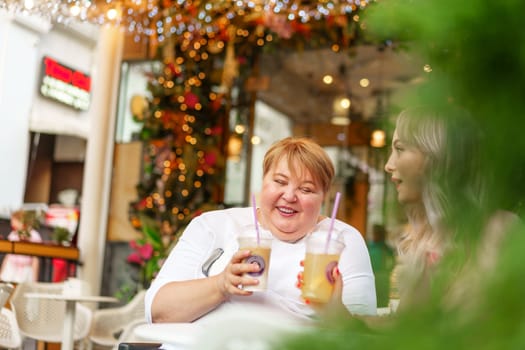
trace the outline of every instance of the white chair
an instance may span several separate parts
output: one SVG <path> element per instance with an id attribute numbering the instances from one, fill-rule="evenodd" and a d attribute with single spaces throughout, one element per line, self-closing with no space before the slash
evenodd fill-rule
<path id="1" fill-rule="evenodd" d="M 137 320 L 129 323 L 120 335 L 118 339 L 116 344 L 113 346 L 112 350 L 119 350 L 121 344 L 140 344 L 145 342 L 135 335 L 135 328 L 148 322 L 145 319 L 143 320 Z"/>
<path id="2" fill-rule="evenodd" d="M 35 293 L 58 294 L 63 292 L 64 283 L 54 283 L 33 282 L 18 284 L 10 300 L 12 310 L 13 310 L 22 336 L 45 342 L 60 343 L 62 340 L 66 305 L 64 301 L 30 298 L 25 297 L 25 293 Z M 89 333 L 92 319 L 92 311 L 87 307 L 77 303 L 73 339 L 79 347 L 83 347 L 85 341 Z"/>
<path id="3" fill-rule="evenodd" d="M 0 307 L 4 307 L 7 302 L 12 294 L 14 290 L 14 286 L 10 283 L 4 282 L 0 282 Z"/>
<path id="4" fill-rule="evenodd" d="M 6 308 L 2 307 L 0 314 L 0 348 L 7 349 L 21 349 L 22 341 L 19 328 L 14 314 L 12 311 Z"/>
<path id="5" fill-rule="evenodd" d="M 3 307 L 9 299 L 14 289 L 13 285 L 9 283 L 0 283 L 0 348 L 11 349 L 18 349 L 21 347 L 22 343 L 20 332 L 14 313 L 10 310 L 4 307 Z"/>
<path id="6" fill-rule="evenodd" d="M 144 301 L 145 291 L 141 290 L 124 306 L 94 310 L 93 317 L 92 326 L 89 337 L 92 344 L 108 348 L 113 348 L 123 341 L 129 341 L 132 336 L 132 329 L 138 324 L 146 322 L 144 310 Z"/>

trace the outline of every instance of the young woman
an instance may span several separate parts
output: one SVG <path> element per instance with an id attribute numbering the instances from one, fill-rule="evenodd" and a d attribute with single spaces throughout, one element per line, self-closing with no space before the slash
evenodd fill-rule
<path id="1" fill-rule="evenodd" d="M 424 300 L 425 291 L 430 285 L 432 278 L 432 270 L 436 267 L 447 252 L 454 250 L 477 266 L 482 260 L 486 266 L 490 256 L 494 255 L 509 224 L 517 218 L 508 212 L 494 211 L 491 204 L 486 199 L 484 186 L 487 173 L 483 168 L 482 158 L 479 151 L 483 142 L 479 128 L 465 111 L 455 108 L 418 107 L 405 110 L 398 116 L 392 142 L 392 150 L 385 168 L 396 188 L 398 201 L 404 208 L 408 221 L 407 229 L 398 243 L 398 249 L 400 265 L 398 269 L 398 287 L 402 303 L 418 303 Z"/>

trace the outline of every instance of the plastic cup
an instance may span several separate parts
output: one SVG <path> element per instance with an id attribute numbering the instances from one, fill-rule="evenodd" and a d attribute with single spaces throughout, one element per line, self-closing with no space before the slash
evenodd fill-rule
<path id="1" fill-rule="evenodd" d="M 249 291 L 262 291 L 266 290 L 267 286 L 268 275 L 270 260 L 272 242 L 272 238 L 262 237 L 257 242 L 257 235 L 252 236 L 242 236 L 238 238 L 239 250 L 249 250 L 252 254 L 243 260 L 243 263 L 259 264 L 260 270 L 257 272 L 244 273 L 243 277 L 247 277 L 254 278 L 259 280 L 259 284 L 255 285 L 243 286 L 243 289 Z"/>
<path id="2" fill-rule="evenodd" d="M 335 281 L 332 276 L 333 268 L 338 264 L 341 253 L 345 246 L 343 242 L 338 239 L 337 235 L 332 235 L 327 245 L 328 232 L 314 232 L 306 239 L 306 253 L 304 261 L 303 283 L 302 290 L 302 297 L 316 303 L 327 303 L 330 299 L 332 295 Z"/>

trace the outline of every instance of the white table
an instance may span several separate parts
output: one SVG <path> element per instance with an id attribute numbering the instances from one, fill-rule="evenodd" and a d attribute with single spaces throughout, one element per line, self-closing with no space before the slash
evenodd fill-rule
<path id="1" fill-rule="evenodd" d="M 134 335 L 139 341 L 143 341 L 159 343 L 163 343 L 163 348 L 171 350 L 182 350 L 191 349 L 200 333 L 204 330 L 203 326 L 197 323 L 162 323 L 160 324 L 146 324 L 138 325 L 133 331 Z"/>
<path id="2" fill-rule="evenodd" d="M 34 293 L 27 293 L 23 295 L 28 298 L 43 299 L 60 301 L 64 301 L 66 304 L 64 323 L 64 330 L 63 332 L 61 350 L 73 350 L 74 338 L 74 328 L 76 312 L 76 302 L 118 302 L 119 300 L 113 297 L 93 295 L 69 294 Z"/>
<path id="3" fill-rule="evenodd" d="M 134 330 L 134 336 L 140 341 L 162 343 L 161 349 L 172 350 L 192 350 L 196 349 L 219 350 L 230 348 L 233 342 L 243 349 L 262 348 L 270 348 L 270 342 L 282 335 L 312 330 L 314 323 L 301 319 L 294 318 L 288 314 L 264 305 L 253 305 L 246 303 L 240 304 L 225 304 L 207 315 L 192 323 L 167 323 L 145 324 L 137 326 Z"/>

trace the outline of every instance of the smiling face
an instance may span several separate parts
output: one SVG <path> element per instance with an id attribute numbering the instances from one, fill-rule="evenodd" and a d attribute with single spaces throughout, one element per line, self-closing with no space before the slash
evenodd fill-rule
<path id="1" fill-rule="evenodd" d="M 294 242 L 300 239 L 313 230 L 318 221 L 325 194 L 322 187 L 307 170 L 297 166 L 293 168 L 297 171 L 292 171 L 283 156 L 263 177 L 261 196 L 261 222 L 278 238 L 284 241 Z"/>
<path id="2" fill-rule="evenodd" d="M 395 184 L 398 195 L 398 201 L 403 204 L 422 202 L 422 192 L 425 169 L 425 155 L 417 148 L 406 143 L 398 137 L 397 128 L 394 132 L 392 143 L 392 151 L 388 160 L 385 166 L 385 170 L 391 174 L 391 181 Z"/>

